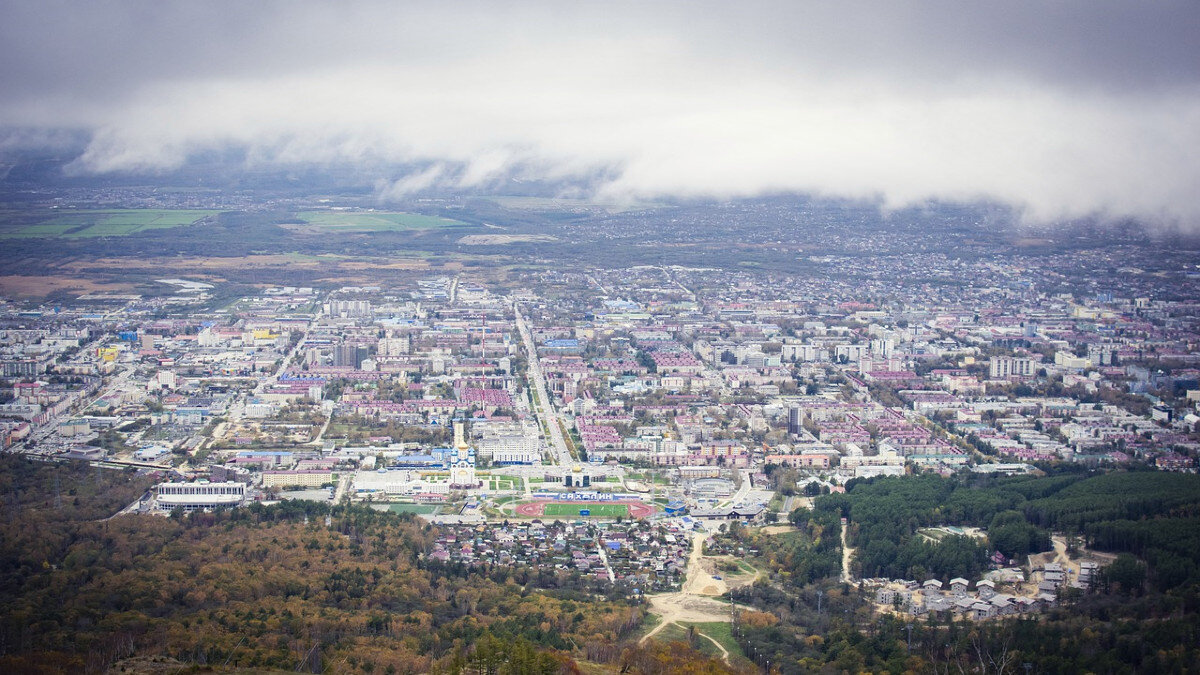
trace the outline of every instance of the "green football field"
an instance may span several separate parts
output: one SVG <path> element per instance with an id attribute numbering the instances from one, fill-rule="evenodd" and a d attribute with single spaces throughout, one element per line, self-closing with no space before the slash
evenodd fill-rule
<path id="1" fill-rule="evenodd" d="M 435 513 L 440 509 L 440 505 L 434 504 L 411 504 L 406 503 L 402 504 L 391 504 L 388 509 L 394 513 L 429 514 Z"/>
<path id="2" fill-rule="evenodd" d="M 579 503 L 547 503 L 544 507 L 544 516 L 578 516 L 581 509 L 589 509 L 592 517 L 628 517 L 628 505 L 617 503 L 595 503 L 581 502 Z"/>

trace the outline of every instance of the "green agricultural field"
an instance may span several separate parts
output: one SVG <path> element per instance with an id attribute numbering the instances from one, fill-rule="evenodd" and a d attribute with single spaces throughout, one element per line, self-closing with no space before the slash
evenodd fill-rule
<path id="1" fill-rule="evenodd" d="M 628 508 L 626 504 L 608 503 L 584 503 L 579 504 L 569 503 L 549 503 L 544 506 L 544 514 L 548 516 L 578 516 L 581 509 L 590 509 L 591 517 L 606 517 L 611 518 L 628 516 Z"/>
<path id="2" fill-rule="evenodd" d="M 455 220 L 418 214 L 398 212 L 353 212 L 331 211 L 308 211 L 297 214 L 298 218 L 313 227 L 344 232 L 374 232 L 403 231 L 419 229 L 430 229 L 444 227 L 463 226 L 468 224 Z"/>
<path id="3" fill-rule="evenodd" d="M 203 218 L 220 213 L 214 210 L 124 209 L 90 209 L 86 210 L 53 210 L 32 214 L 25 214 L 19 218 L 10 213 L 0 214 L 0 238 L 81 238 L 125 236 L 148 230 L 173 228 L 194 223 Z"/>

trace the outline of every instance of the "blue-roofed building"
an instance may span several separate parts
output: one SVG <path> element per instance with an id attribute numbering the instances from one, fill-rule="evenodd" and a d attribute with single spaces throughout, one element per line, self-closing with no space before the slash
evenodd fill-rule
<path id="1" fill-rule="evenodd" d="M 547 340 L 539 348 L 563 354 L 576 354 L 582 352 L 583 346 L 579 340 L 571 338 L 559 338 Z"/>
<path id="2" fill-rule="evenodd" d="M 322 383 L 326 382 L 326 377 L 319 375 L 301 374 L 289 372 L 283 374 L 278 378 L 280 382 Z"/>

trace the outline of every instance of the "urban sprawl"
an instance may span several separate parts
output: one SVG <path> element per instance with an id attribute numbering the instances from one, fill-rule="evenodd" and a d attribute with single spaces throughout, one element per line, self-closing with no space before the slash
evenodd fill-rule
<path id="1" fill-rule="evenodd" d="M 737 566 L 689 566 L 703 551 L 754 560 L 721 537 L 732 527 L 776 527 L 816 495 L 842 492 L 849 480 L 923 473 L 1029 474 L 1053 462 L 1195 472 L 1200 435 L 1200 356 L 1195 303 L 1115 294 L 1046 293 L 1019 277 L 1007 284 L 983 273 L 971 288 L 899 290 L 892 296 L 869 280 L 871 301 L 855 299 L 853 285 L 676 266 L 642 266 L 616 270 L 529 270 L 502 286 L 468 272 L 414 276 L 411 283 L 326 289 L 278 286 L 199 312 L 214 286 L 188 279 L 161 279 L 174 292 L 160 297 L 96 292 L 69 303 L 0 305 L 0 362 L 4 384 L 0 426 L 4 449 L 48 460 L 72 459 L 156 474 L 161 482 L 125 510 L 148 516 L 294 499 L 360 503 L 437 522 L 439 535 L 425 555 L 431 565 L 513 565 L 564 570 L 632 594 L 678 590 L 702 572 L 696 593 L 715 595 L 736 587 Z M 1068 561 L 1050 554 L 1013 560 L 997 552 L 981 579 L 853 579 L 872 593 L 879 612 L 948 612 L 974 619 L 1033 612 L 1053 604 L 1064 587 L 1087 591 L 1103 558 Z"/>

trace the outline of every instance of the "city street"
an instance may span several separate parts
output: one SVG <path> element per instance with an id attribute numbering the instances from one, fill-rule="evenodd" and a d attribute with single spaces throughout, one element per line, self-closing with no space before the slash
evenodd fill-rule
<path id="1" fill-rule="evenodd" d="M 573 466 L 575 462 L 570 453 L 559 423 L 560 417 L 547 390 L 544 376 L 538 360 L 536 348 L 526 320 L 521 314 L 519 304 L 514 303 L 515 321 L 526 352 L 528 365 L 527 376 L 529 385 L 536 394 L 533 398 L 533 411 L 539 422 L 548 435 L 553 463 L 563 467 Z"/>

